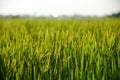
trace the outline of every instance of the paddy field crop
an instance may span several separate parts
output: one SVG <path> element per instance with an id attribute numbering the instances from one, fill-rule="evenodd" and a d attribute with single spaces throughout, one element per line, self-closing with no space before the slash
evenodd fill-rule
<path id="1" fill-rule="evenodd" d="M 120 19 L 118 18 L 102 18 L 100 19 L 0 19 L 0 80 L 119 80 L 120 78 Z"/>

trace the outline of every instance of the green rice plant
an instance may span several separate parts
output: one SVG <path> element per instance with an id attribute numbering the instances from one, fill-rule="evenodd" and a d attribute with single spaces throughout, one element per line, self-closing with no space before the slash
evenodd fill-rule
<path id="1" fill-rule="evenodd" d="M 120 78 L 120 22 L 119 24 L 120 20 L 119 18 L 111 18 L 89 19 L 17 19 L 13 18 L 15 19 L 0 19 L 0 80 L 116 80 Z"/>

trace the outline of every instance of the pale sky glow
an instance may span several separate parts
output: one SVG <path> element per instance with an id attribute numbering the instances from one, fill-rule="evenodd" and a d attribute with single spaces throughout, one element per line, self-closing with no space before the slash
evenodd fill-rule
<path id="1" fill-rule="evenodd" d="M 118 12 L 120 11 L 120 0 L 0 0 L 0 14 L 6 15 L 9 14 L 15 14 L 13 15 L 20 14 L 26 14 L 35 15 L 33 14 L 38 15 L 52 15 L 56 16 L 65 14 L 68 15 L 78 14 L 85 15 L 104 15 L 113 13 Z"/>

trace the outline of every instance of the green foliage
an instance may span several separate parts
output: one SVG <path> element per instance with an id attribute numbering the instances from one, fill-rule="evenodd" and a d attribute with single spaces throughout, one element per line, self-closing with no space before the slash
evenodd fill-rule
<path id="1" fill-rule="evenodd" d="M 120 79 L 120 19 L 115 18 L 105 19 L 0 19 L 0 80 L 115 80 Z"/>

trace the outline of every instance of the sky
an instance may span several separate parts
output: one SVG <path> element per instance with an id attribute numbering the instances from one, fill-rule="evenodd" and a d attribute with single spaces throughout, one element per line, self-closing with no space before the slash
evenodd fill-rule
<path id="1" fill-rule="evenodd" d="M 10 15 L 8 14 L 17 15 L 21 15 L 25 14 L 34 15 L 50 15 L 57 16 L 65 14 L 66 15 L 72 15 L 77 14 L 84 15 L 88 15 L 92 16 L 96 15 L 101 16 L 109 14 L 116 13 L 120 11 L 120 0 L 0 0 L 0 14 L 5 15 Z"/>

